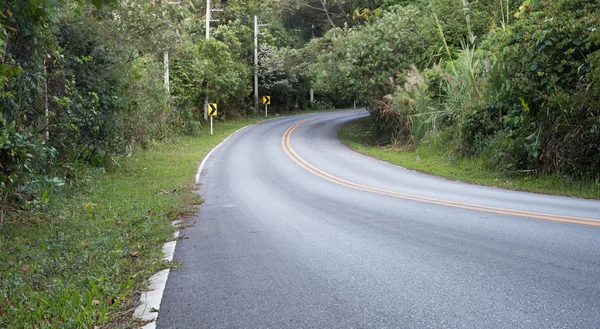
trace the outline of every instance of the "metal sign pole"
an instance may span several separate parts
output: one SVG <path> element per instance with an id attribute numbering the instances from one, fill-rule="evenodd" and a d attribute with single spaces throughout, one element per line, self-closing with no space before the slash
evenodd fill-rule
<path id="1" fill-rule="evenodd" d="M 224 10 L 222 9 L 211 9 L 211 0 L 206 0 L 206 25 L 205 36 L 206 40 L 209 40 L 210 36 L 210 22 L 218 22 L 221 20 L 217 19 L 213 19 L 212 16 L 212 12 L 221 12 Z M 204 113 L 203 115 L 206 122 L 208 114 L 209 94 L 209 86 L 208 81 L 207 79 L 206 92 L 206 96 L 205 100 Z"/>
<path id="2" fill-rule="evenodd" d="M 269 105 L 265 104 L 265 117 L 268 117 L 268 111 L 267 110 L 268 106 Z"/>
<path id="3" fill-rule="evenodd" d="M 208 40 L 210 37 L 210 33 L 211 11 L 211 2 L 210 0 L 206 0 L 206 11 L 205 22 L 206 26 L 205 31 L 205 38 Z M 208 110 L 209 98 L 209 87 L 208 82 L 207 80 L 206 89 L 206 95 L 204 105 L 205 103 L 203 116 L 205 121 L 208 119 L 208 115 L 209 109 Z"/>
<path id="4" fill-rule="evenodd" d="M 210 116 L 210 127 L 211 137 L 213 134 L 213 116 Z"/>
<path id="5" fill-rule="evenodd" d="M 260 32 L 260 27 L 268 26 L 270 24 L 259 24 L 257 14 L 254 17 L 254 90 L 255 106 L 254 110 L 258 115 L 259 107 L 258 72 L 258 36 L 264 34 Z"/>
<path id="6" fill-rule="evenodd" d="M 256 14 L 254 17 L 254 88 L 255 106 L 254 110 L 258 115 L 259 107 L 259 102 L 258 79 L 258 33 L 259 35 L 258 18 Z"/>

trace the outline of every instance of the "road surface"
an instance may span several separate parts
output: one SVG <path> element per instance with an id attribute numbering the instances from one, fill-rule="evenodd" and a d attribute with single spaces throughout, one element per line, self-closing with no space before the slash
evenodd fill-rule
<path id="1" fill-rule="evenodd" d="M 336 132 L 343 124 L 366 115 L 365 111 L 355 110 L 268 120 L 241 131 L 216 150 L 207 161 L 200 179 L 204 205 L 176 249 L 175 258 L 182 267 L 171 272 L 159 313 L 157 328 L 545 328 L 600 328 L 600 201 L 541 195 L 471 185 L 416 173 L 351 151 L 339 142 Z"/>

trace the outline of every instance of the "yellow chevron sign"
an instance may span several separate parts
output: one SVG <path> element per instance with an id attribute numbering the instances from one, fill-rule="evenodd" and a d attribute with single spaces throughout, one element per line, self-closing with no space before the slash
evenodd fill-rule
<path id="1" fill-rule="evenodd" d="M 271 96 L 263 96 L 262 99 L 262 103 L 265 105 L 270 105 L 271 103 Z"/>
<path id="2" fill-rule="evenodd" d="M 208 106 L 208 115 L 211 116 L 217 116 L 217 104 L 215 103 L 209 103 Z"/>

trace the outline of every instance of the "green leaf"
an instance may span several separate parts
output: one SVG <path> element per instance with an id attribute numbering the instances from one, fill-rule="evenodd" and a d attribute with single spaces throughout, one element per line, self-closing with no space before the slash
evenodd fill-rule
<path id="1" fill-rule="evenodd" d="M 49 200 L 48 196 L 48 192 L 46 189 L 42 194 L 40 200 L 43 204 L 47 204 Z"/>
<path id="2" fill-rule="evenodd" d="M 529 70 L 533 72 L 537 70 L 538 66 L 537 68 L 537 63 L 534 63 L 529 66 Z"/>

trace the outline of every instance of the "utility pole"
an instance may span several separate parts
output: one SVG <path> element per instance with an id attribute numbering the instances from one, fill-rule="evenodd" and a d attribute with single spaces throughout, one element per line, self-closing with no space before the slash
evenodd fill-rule
<path id="1" fill-rule="evenodd" d="M 314 103 L 314 91 L 311 85 L 310 92 L 310 102 L 313 103 Z M 314 28 L 314 24 L 312 24 L 312 38 L 316 37 L 315 36 Z"/>
<path id="2" fill-rule="evenodd" d="M 170 88 L 169 83 L 170 79 L 169 72 L 169 54 L 167 49 L 165 49 L 163 55 L 164 80 L 165 90 L 166 88 L 167 94 L 168 95 L 170 95 Z M 180 1 L 176 1 L 174 2 L 168 2 L 165 4 L 170 5 L 176 5 L 180 4 Z M 166 9 L 163 9 L 163 18 L 166 18 Z"/>
<path id="3" fill-rule="evenodd" d="M 258 86 L 258 18 L 256 14 L 254 17 L 254 92 L 255 108 L 255 112 L 258 112 L 258 99 L 259 95 Z"/>
<path id="4" fill-rule="evenodd" d="M 259 24 L 257 14 L 254 17 L 254 92 L 255 108 L 255 112 L 258 113 L 259 101 L 258 78 L 258 35 L 264 34 L 259 31 L 259 27 L 267 26 L 270 24 Z"/>
<path id="5" fill-rule="evenodd" d="M 168 95 L 170 95 L 170 88 L 169 83 L 170 79 L 169 74 L 169 57 L 168 50 L 165 50 L 163 54 L 164 77 L 164 83 L 167 94 Z"/>
<path id="6" fill-rule="evenodd" d="M 208 0 L 206 2 L 206 39 L 207 41 L 210 37 L 210 22 L 217 22 L 220 20 L 216 19 L 212 19 L 212 12 L 220 12 L 224 10 L 222 9 L 211 9 L 211 2 L 212 1 Z M 208 104 L 209 100 L 208 93 L 208 81 L 207 83 L 207 92 L 205 100 L 204 109 L 204 121 L 208 120 Z"/>

